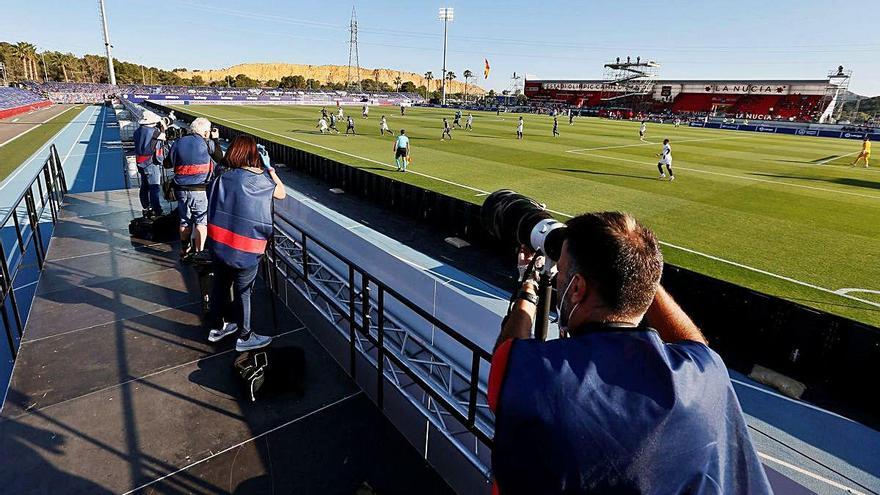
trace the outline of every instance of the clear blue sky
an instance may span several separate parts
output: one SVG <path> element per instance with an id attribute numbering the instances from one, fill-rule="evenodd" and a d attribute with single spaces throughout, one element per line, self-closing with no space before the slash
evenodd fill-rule
<path id="1" fill-rule="evenodd" d="M 880 95 L 880 1 L 834 2 L 814 0 L 602 1 L 510 0 L 506 2 L 474 1 L 445 3 L 455 9 L 455 20 L 450 26 L 448 68 L 460 76 L 466 68 L 481 76 L 478 82 L 486 88 L 508 89 L 513 71 L 541 78 L 602 78 L 602 64 L 617 56 L 638 55 L 661 62 L 660 77 L 684 79 L 819 78 L 841 63 L 855 72 L 850 88 L 860 94 Z M 316 64 L 346 64 L 348 60 L 348 24 L 352 3 L 335 1 L 106 0 L 115 57 L 158 67 L 217 68 L 244 62 L 282 62 Z M 445 4 L 415 0 L 355 1 L 359 20 L 361 66 L 441 73 L 442 25 L 437 19 L 437 8 Z M 1 0 L 0 39 L 10 41 L 29 40 L 43 49 L 101 53 L 102 45 L 96 2 L 90 1 L 49 2 Z M 482 81 L 483 57 L 488 58 L 493 69 L 488 81 Z"/>

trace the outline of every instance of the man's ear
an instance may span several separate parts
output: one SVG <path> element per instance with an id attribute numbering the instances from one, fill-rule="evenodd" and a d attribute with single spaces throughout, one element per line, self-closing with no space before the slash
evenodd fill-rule
<path id="1" fill-rule="evenodd" d="M 588 298 L 589 295 L 593 290 L 592 284 L 580 273 L 575 273 L 573 281 L 570 291 L 572 293 L 571 300 L 574 303 L 581 302 Z"/>

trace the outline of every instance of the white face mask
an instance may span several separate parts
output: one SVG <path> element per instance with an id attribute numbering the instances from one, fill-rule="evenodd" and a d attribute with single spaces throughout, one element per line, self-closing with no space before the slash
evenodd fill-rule
<path id="1" fill-rule="evenodd" d="M 564 312 L 564 306 L 565 298 L 574 280 L 574 276 L 573 275 L 562 294 L 557 301 L 556 308 L 558 316 L 558 325 L 560 330 L 560 334 L 568 334 L 568 323 L 571 316 L 580 304 L 579 302 L 574 305 L 568 313 Z"/>

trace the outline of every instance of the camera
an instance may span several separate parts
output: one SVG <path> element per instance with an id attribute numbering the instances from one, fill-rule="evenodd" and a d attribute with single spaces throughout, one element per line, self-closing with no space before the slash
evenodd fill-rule
<path id="1" fill-rule="evenodd" d="M 545 206 L 530 198 L 511 190 L 503 189 L 490 194 L 483 203 L 480 213 L 482 226 L 491 237 L 505 244 L 513 246 L 525 245 L 536 251 L 540 251 L 553 262 L 559 260 L 565 235 L 565 224 L 556 220 L 547 210 Z"/>

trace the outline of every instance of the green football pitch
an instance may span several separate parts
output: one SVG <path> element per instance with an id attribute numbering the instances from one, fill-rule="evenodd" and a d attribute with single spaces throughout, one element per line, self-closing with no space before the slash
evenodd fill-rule
<path id="1" fill-rule="evenodd" d="M 681 127 L 648 123 L 647 143 L 639 142 L 637 122 L 579 118 L 569 127 L 567 118 L 559 118 L 560 137 L 551 136 L 552 117 L 524 114 L 524 140 L 514 139 L 518 114 L 474 113 L 474 130 L 453 130 L 453 141 L 441 141 L 442 116 L 452 118 L 452 109 L 409 108 L 403 117 L 397 107 L 372 107 L 368 120 L 361 119 L 359 106 L 347 109 L 356 118 L 357 136 L 321 135 L 315 127 L 320 114 L 318 107 L 198 105 L 178 108 L 249 133 L 479 204 L 488 192 L 507 187 L 543 202 L 562 219 L 585 211 L 618 210 L 631 212 L 659 235 L 666 262 L 880 327 L 880 170 L 849 167 L 861 144 L 857 141 Z M 412 162 L 407 174 L 396 173 L 392 153 L 393 137 L 379 135 L 379 117 L 385 114 L 392 130 L 405 129 L 411 140 Z M 676 181 L 658 180 L 657 158 L 663 138 L 671 139 Z"/>

